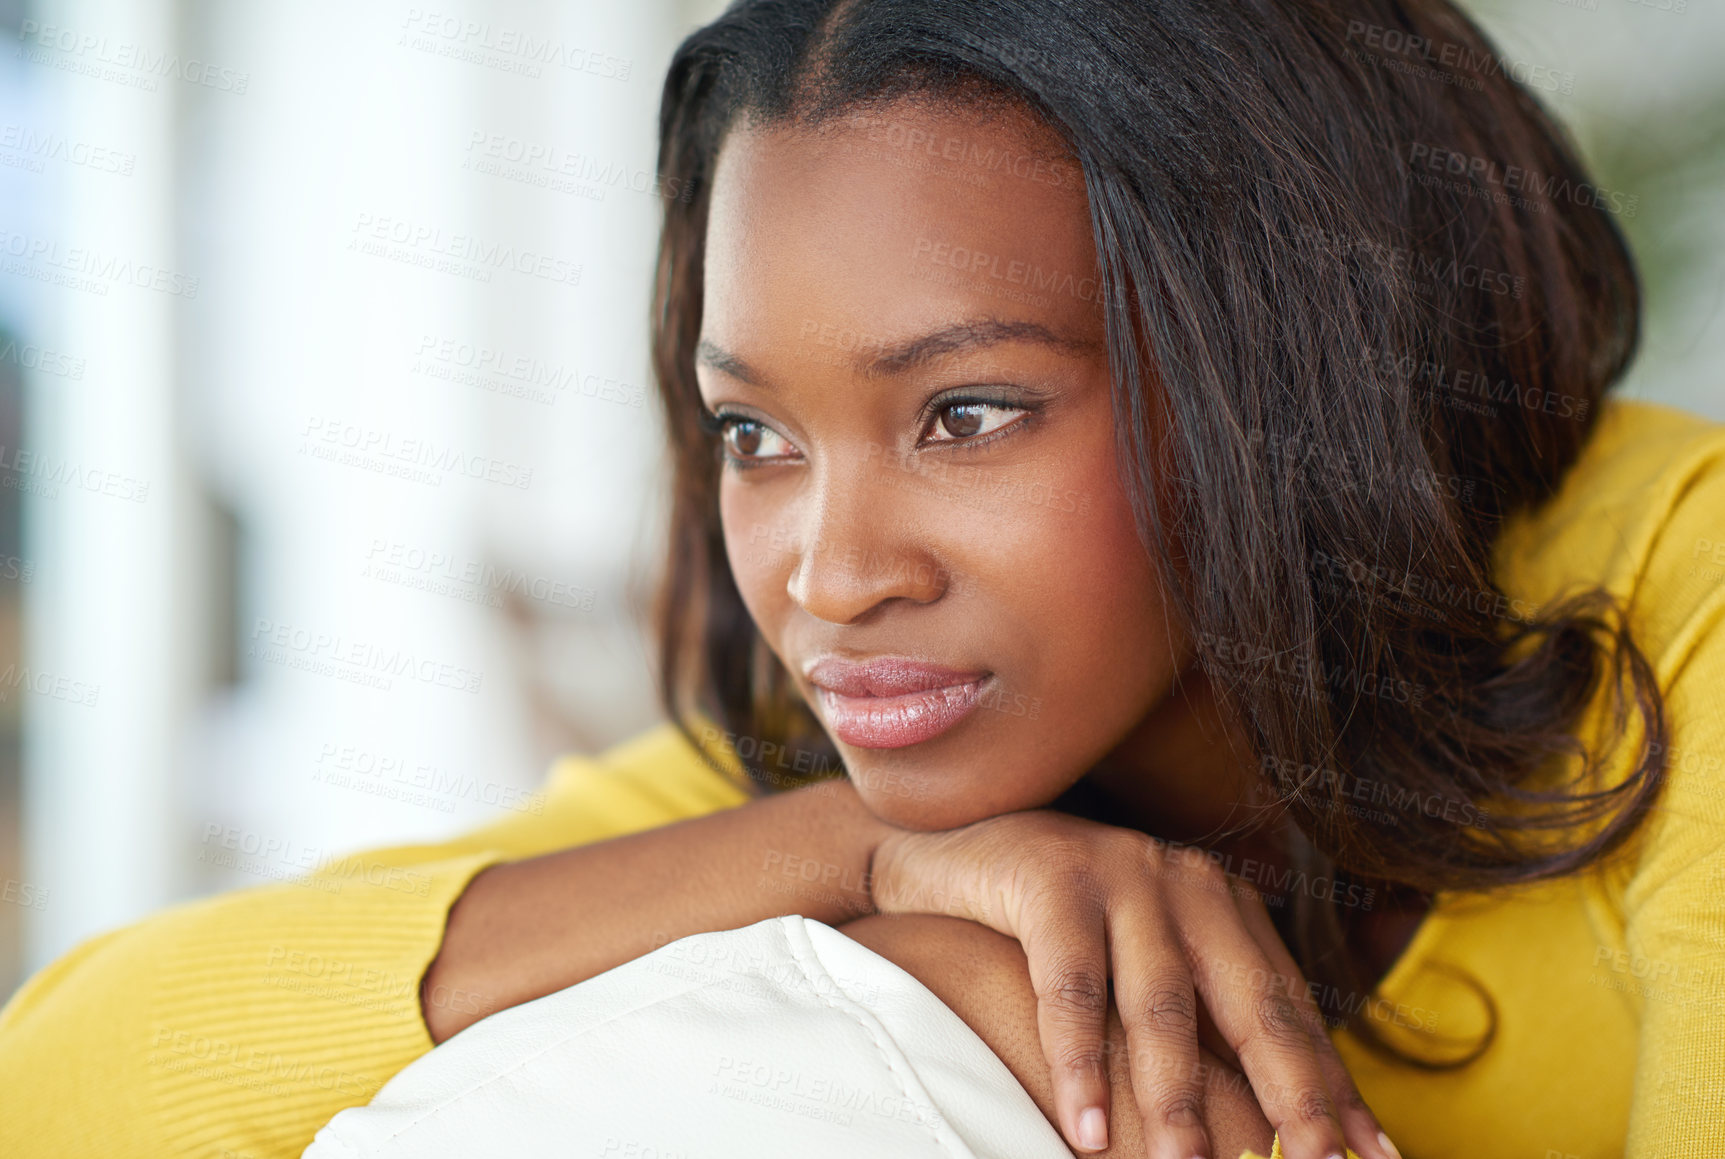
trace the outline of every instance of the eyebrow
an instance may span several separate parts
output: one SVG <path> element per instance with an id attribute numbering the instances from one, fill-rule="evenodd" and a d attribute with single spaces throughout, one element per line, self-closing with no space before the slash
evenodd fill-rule
<path id="1" fill-rule="evenodd" d="M 952 354 L 1014 342 L 1036 343 L 1070 353 L 1090 353 L 1100 348 L 1100 343 L 1061 335 L 1039 323 L 993 319 L 975 319 L 953 324 L 881 350 L 860 365 L 864 373 L 873 376 L 899 374 Z M 698 362 L 753 386 L 767 388 L 766 379 L 742 358 L 707 340 L 698 342 L 695 354 Z"/>

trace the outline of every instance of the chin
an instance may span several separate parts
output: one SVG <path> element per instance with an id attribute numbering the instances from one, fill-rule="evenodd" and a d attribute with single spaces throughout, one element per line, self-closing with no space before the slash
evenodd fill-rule
<path id="1" fill-rule="evenodd" d="M 929 832 L 958 828 L 983 819 L 988 815 L 979 812 L 962 801 L 908 798 L 864 792 L 861 796 L 866 807 L 879 819 L 901 829 L 923 832 Z"/>
<path id="2" fill-rule="evenodd" d="M 988 769 L 988 775 L 953 769 L 949 762 L 924 764 L 900 759 L 881 763 L 873 750 L 852 750 L 845 754 L 848 776 L 866 807 L 879 819 L 899 828 L 918 831 L 950 830 L 1010 812 L 1041 807 L 1059 796 L 1060 786 L 1025 786 L 1024 792 L 1002 794 L 1017 781 L 1005 760 L 974 756 L 966 762 L 972 769 Z"/>

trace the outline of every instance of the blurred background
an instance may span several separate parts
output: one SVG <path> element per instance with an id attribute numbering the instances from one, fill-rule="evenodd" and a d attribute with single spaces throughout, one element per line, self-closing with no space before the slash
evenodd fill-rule
<path id="1" fill-rule="evenodd" d="M 0 995 L 81 939 L 183 898 L 284 877 L 358 847 L 436 838 L 537 803 L 536 785 L 555 754 L 602 749 L 658 720 L 644 619 L 663 525 L 662 457 L 646 354 L 647 301 L 658 208 L 653 137 L 659 84 L 675 42 L 722 7 L 716 0 L 463 1 L 424 6 L 269 0 L 0 0 Z M 1725 212 L 1725 6 L 1714 0 L 1480 0 L 1467 6 L 1513 57 L 1547 80 L 1541 94 L 1571 129 L 1602 187 L 1635 199 L 1621 217 L 1647 278 L 1647 338 L 1626 391 L 1725 419 Z"/>

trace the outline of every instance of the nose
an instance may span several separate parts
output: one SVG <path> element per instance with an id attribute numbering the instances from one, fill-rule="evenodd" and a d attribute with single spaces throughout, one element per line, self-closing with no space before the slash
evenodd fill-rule
<path id="1" fill-rule="evenodd" d="M 854 624 L 895 599 L 922 606 L 942 597 L 953 577 L 924 538 L 916 534 L 915 493 L 898 486 L 898 472 L 861 460 L 854 469 L 819 471 L 815 486 L 807 496 L 804 523 L 797 541 L 802 546 L 787 581 L 787 593 L 800 608 L 817 618 L 835 624 Z"/>

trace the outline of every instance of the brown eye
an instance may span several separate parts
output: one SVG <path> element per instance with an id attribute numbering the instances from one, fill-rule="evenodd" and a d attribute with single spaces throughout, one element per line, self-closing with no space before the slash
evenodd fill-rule
<path id="1" fill-rule="evenodd" d="M 943 408 L 940 419 L 940 425 L 947 433 L 956 438 L 966 438 L 977 434 L 983 427 L 986 407 L 973 403 L 961 403 Z"/>
<path id="2" fill-rule="evenodd" d="M 766 423 L 738 415 L 721 415 L 716 420 L 727 459 L 734 464 L 743 465 L 789 462 L 800 457 L 795 447 L 782 435 Z"/>
<path id="3" fill-rule="evenodd" d="M 997 431 L 1015 424 L 1029 413 L 1027 408 L 982 399 L 962 398 L 938 407 L 921 437 L 930 443 L 978 443 Z"/>
<path id="4" fill-rule="evenodd" d="M 762 440 L 762 429 L 760 424 L 751 422 L 738 422 L 731 425 L 729 434 L 733 452 L 739 455 L 752 457 L 758 454 Z"/>

